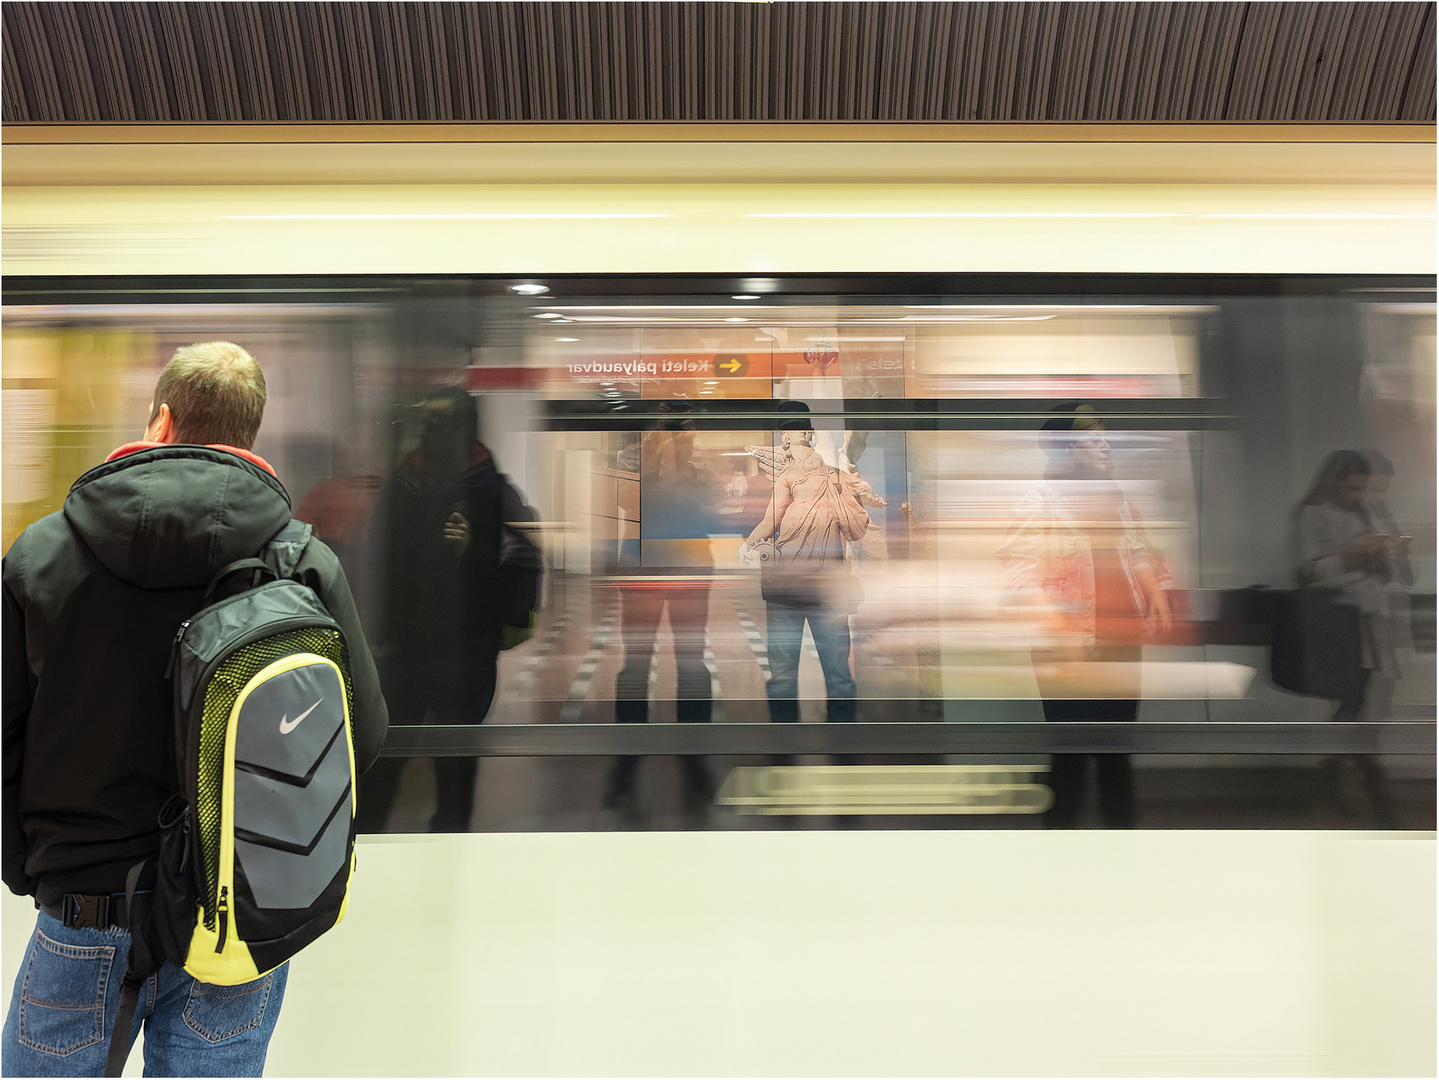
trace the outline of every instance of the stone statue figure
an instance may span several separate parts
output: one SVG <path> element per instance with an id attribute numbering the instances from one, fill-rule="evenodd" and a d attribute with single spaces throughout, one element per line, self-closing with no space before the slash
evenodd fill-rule
<path id="1" fill-rule="evenodd" d="M 830 722 L 855 720 L 855 686 L 850 664 L 850 615 L 858 599 L 858 584 L 845 563 L 845 545 L 861 543 L 871 526 L 865 506 L 883 507 L 887 504 L 852 468 L 831 467 L 814 447 L 814 433 L 803 402 L 784 402 L 780 411 L 801 414 L 781 422 L 781 448 L 746 446 L 774 481 L 774 492 L 764 517 L 740 548 L 741 560 L 761 566 L 761 592 L 765 600 L 770 678 L 766 688 L 773 722 L 798 722 L 798 666 L 804 627 L 808 621 L 825 677 Z"/>

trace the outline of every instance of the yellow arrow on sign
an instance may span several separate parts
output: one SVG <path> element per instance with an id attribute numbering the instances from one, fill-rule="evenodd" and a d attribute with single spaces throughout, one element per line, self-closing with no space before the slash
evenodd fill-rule
<path id="1" fill-rule="evenodd" d="M 720 353 L 712 358 L 713 370 L 716 375 L 730 377 L 743 377 L 748 370 L 748 357 L 739 353 L 729 354 Z"/>

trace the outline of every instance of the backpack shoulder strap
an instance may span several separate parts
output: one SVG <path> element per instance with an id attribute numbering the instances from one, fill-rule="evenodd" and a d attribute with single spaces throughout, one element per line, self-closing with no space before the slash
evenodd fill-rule
<path id="1" fill-rule="evenodd" d="M 293 577 L 298 564 L 311 537 L 312 531 L 311 525 L 292 518 L 267 544 L 259 556 L 272 570 L 278 579 L 287 579 Z"/>
<path id="2" fill-rule="evenodd" d="M 260 582 L 260 574 L 267 573 L 278 578 L 271 563 L 257 558 L 247 558 L 234 561 L 222 567 L 214 574 L 203 595 L 203 603 L 209 604 L 223 582 L 232 574 L 249 569 L 252 573 L 250 588 L 256 587 Z M 215 599 L 221 599 L 232 593 L 225 593 Z"/>
<path id="3" fill-rule="evenodd" d="M 224 580 L 234 573 L 244 570 L 252 571 L 250 587 L 254 587 L 260 583 L 259 574 L 267 573 L 276 580 L 293 579 L 299 561 L 311 537 L 312 529 L 310 525 L 291 518 L 255 557 L 237 560 L 222 567 L 214 575 L 204 593 L 204 603 L 209 603 Z"/>

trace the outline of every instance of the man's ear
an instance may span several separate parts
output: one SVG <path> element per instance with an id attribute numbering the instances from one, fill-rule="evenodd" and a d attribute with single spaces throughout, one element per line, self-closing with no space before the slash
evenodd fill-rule
<path id="1" fill-rule="evenodd" d="M 164 444 L 172 444 L 176 441 L 174 420 L 170 409 L 167 403 L 162 403 L 154 419 L 147 427 L 144 433 L 145 441 Z"/>

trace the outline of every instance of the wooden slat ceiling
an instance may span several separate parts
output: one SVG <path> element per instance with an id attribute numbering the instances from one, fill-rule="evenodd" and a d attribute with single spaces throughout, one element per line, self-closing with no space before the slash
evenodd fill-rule
<path id="1" fill-rule="evenodd" d="M 1435 7 L 1429 3 L 600 3 L 84 3 L 7 1 L 3 6 L 3 120 L 8 123 L 763 121 L 1435 122 Z"/>

